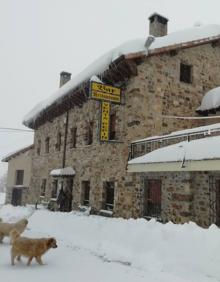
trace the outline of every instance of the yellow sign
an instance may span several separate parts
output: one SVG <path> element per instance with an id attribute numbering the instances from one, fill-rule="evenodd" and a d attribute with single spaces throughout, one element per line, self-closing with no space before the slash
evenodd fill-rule
<path id="1" fill-rule="evenodd" d="M 121 89 L 112 86 L 99 83 L 95 82 L 91 82 L 90 91 L 91 95 L 91 99 L 92 98 L 100 100 L 104 100 L 109 101 L 115 103 L 120 103 L 121 99 Z"/>
<path id="2" fill-rule="evenodd" d="M 100 141 L 108 141 L 109 139 L 109 121 L 110 107 L 110 103 L 106 102 L 102 102 L 102 111 L 101 120 L 100 137 Z"/>

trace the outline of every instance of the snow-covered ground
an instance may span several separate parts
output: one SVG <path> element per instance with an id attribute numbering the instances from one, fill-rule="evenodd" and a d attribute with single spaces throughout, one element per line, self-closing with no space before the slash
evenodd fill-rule
<path id="1" fill-rule="evenodd" d="M 148 222 L 144 219 L 130 220 L 106 218 L 73 212 L 67 213 L 50 212 L 45 210 L 34 211 L 31 207 L 24 208 L 5 205 L 0 210 L 0 217 L 5 221 L 15 221 L 23 217 L 29 218 L 28 228 L 25 232 L 25 236 L 40 237 L 55 236 L 58 242 L 58 248 L 50 250 L 43 258 L 45 265 L 41 267 L 34 261 L 29 268 L 25 264 L 26 259 L 12 267 L 10 263 L 10 249 L 9 240 L 5 239 L 0 248 L 0 273 L 1 281 L 8 282 L 16 281 L 20 282 L 33 281 L 31 282 L 48 281 L 59 282 L 62 278 L 66 282 L 78 281 L 83 282 L 91 281 L 98 282 L 147 282 L 209 282 L 220 281 L 220 230 L 214 225 L 207 230 L 201 228 L 193 223 L 182 225 L 176 225 L 169 223 L 163 225 L 152 220 Z"/>
<path id="2" fill-rule="evenodd" d="M 0 206 L 4 204 L 5 202 L 5 193 L 0 192 Z"/>

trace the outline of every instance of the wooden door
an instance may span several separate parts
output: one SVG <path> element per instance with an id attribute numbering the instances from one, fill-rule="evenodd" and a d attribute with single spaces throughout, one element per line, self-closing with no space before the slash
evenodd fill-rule
<path id="1" fill-rule="evenodd" d="M 144 207 L 144 215 L 146 216 L 159 218 L 161 214 L 161 180 L 148 180 L 147 179 L 145 188 Z"/>
<path id="2" fill-rule="evenodd" d="M 12 197 L 11 204 L 15 206 L 21 205 L 22 201 L 22 189 L 18 188 L 13 188 L 12 193 Z"/>

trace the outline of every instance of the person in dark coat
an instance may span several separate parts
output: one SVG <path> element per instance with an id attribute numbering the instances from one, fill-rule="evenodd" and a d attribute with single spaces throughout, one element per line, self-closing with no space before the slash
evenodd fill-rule
<path id="1" fill-rule="evenodd" d="M 57 199 L 57 202 L 59 206 L 59 210 L 62 211 L 66 211 L 66 205 L 67 197 L 66 193 L 65 193 L 63 188 L 61 188 Z"/>

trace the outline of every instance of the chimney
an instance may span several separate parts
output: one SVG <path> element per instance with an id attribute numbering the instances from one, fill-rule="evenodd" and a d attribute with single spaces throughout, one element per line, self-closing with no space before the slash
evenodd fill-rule
<path id="1" fill-rule="evenodd" d="M 64 71 L 60 73 L 60 87 L 61 87 L 67 82 L 71 79 L 71 73 L 69 73 Z"/>
<path id="2" fill-rule="evenodd" d="M 167 25 L 168 19 L 163 16 L 162 16 L 157 13 L 153 13 L 149 18 L 150 23 L 149 24 L 149 34 L 155 36 L 155 37 L 159 37 L 167 35 Z"/>

